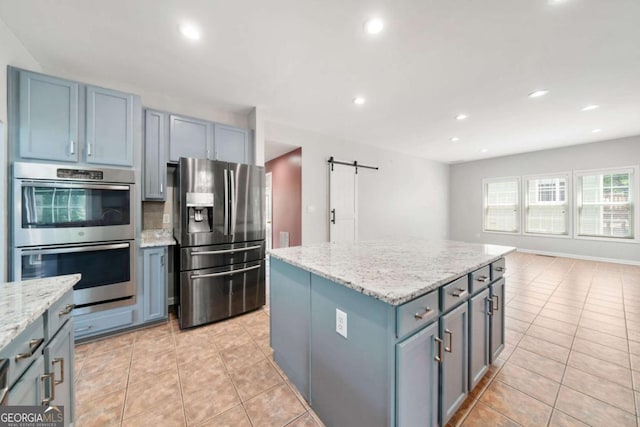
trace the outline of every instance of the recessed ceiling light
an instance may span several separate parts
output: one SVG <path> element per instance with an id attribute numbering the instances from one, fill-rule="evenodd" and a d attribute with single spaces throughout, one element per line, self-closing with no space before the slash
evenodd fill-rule
<path id="1" fill-rule="evenodd" d="M 548 94 L 548 91 L 546 90 L 537 90 L 527 95 L 531 98 L 538 98 Z"/>
<path id="2" fill-rule="evenodd" d="M 384 26 L 384 22 L 382 19 L 378 18 L 373 18 L 366 21 L 364 26 L 366 32 L 373 35 L 378 34 L 383 30 Z"/>
<path id="3" fill-rule="evenodd" d="M 487 148 L 483 148 L 479 151 L 482 153 L 485 153 L 489 151 Z"/>
<path id="4" fill-rule="evenodd" d="M 468 118 L 468 115 L 464 114 L 459 114 L 454 118 L 459 121 L 464 120 Z"/>
<path id="5" fill-rule="evenodd" d="M 184 24 L 180 24 L 179 26 L 179 30 L 182 35 L 187 39 L 195 41 L 200 39 L 201 37 L 201 32 L 199 28 L 192 24 L 188 24 L 186 23 Z"/>
<path id="6" fill-rule="evenodd" d="M 364 97 L 358 96 L 354 98 L 353 99 L 353 103 L 357 105 L 361 105 L 365 104 L 366 100 Z"/>
<path id="7" fill-rule="evenodd" d="M 594 130 L 593 128 L 592 133 L 599 133 L 603 130 L 599 128 L 595 129 Z"/>
<path id="8" fill-rule="evenodd" d="M 596 109 L 599 108 L 599 105 L 591 104 L 593 105 L 588 105 L 582 108 L 581 111 L 591 111 Z"/>
<path id="9" fill-rule="evenodd" d="M 451 137 L 450 140 L 452 142 L 459 142 L 460 140 L 460 138 L 456 137 Z"/>

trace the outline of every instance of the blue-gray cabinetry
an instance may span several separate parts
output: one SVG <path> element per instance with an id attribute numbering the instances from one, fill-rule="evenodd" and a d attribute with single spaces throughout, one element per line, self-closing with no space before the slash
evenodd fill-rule
<path id="1" fill-rule="evenodd" d="M 38 406 L 42 405 L 44 386 L 41 384 L 45 374 L 44 367 L 44 358 L 40 357 L 35 360 L 25 372 L 11 387 L 7 403 L 10 405 L 19 405 Z"/>
<path id="2" fill-rule="evenodd" d="M 167 247 L 156 247 L 143 249 L 143 305 L 142 310 L 144 322 L 166 319 L 168 314 L 167 305 L 167 267 L 166 263 L 167 257 Z"/>
<path id="3" fill-rule="evenodd" d="M 470 349 L 469 353 L 470 357 L 469 362 L 469 390 L 473 389 L 479 382 L 487 371 L 490 362 L 489 355 L 490 323 L 490 311 L 489 307 L 491 303 L 489 296 L 489 288 L 485 289 L 470 299 L 469 304 L 469 345 Z"/>
<path id="4" fill-rule="evenodd" d="M 166 176 L 167 176 L 165 155 L 166 145 L 166 123 L 167 117 L 165 113 L 148 109 L 145 110 L 144 159 L 144 163 L 143 200 L 166 200 Z"/>
<path id="5" fill-rule="evenodd" d="M 79 134 L 79 84 L 75 82 L 25 71 L 20 71 L 19 76 L 19 130 L 18 134 L 19 146 L 18 156 L 27 159 L 39 159 L 53 161 L 77 162 L 79 150 L 78 140 Z"/>
<path id="6" fill-rule="evenodd" d="M 170 122 L 169 153 L 169 160 L 176 163 L 180 157 L 186 157 L 207 159 L 214 159 L 213 150 L 213 123 L 207 121 L 171 114 L 169 118 Z"/>
<path id="7" fill-rule="evenodd" d="M 72 366 L 73 368 L 73 349 L 74 341 L 72 335 L 73 333 L 72 320 L 69 320 L 56 334 L 52 341 L 48 343 L 44 350 L 45 369 L 51 376 L 49 385 L 52 390 L 51 395 L 47 397 L 50 405 L 60 406 L 64 406 L 64 419 L 70 423 L 75 419 L 73 411 L 74 407 L 73 403 L 74 391 L 72 384 L 74 380 Z M 51 313 L 55 316 L 59 313 Z"/>
<path id="8" fill-rule="evenodd" d="M 441 371 L 441 383 L 440 402 L 441 424 L 445 425 L 458 408 L 462 405 L 468 393 L 468 359 L 469 355 L 468 340 L 468 304 L 461 304 L 449 313 L 442 316 L 440 320 L 440 336 L 443 341 L 444 348 Z"/>
<path id="9" fill-rule="evenodd" d="M 504 278 L 500 278 L 490 286 L 490 292 L 492 303 L 492 307 L 490 319 L 491 328 L 490 337 L 490 360 L 492 364 L 504 348 L 505 342 L 505 318 L 505 282 Z"/>
<path id="10" fill-rule="evenodd" d="M 215 136 L 214 140 L 215 150 L 215 159 L 218 160 L 236 163 L 252 163 L 251 130 L 215 123 Z"/>
<path id="11" fill-rule="evenodd" d="M 87 163 L 124 166 L 133 166 L 133 125 L 134 104 L 133 95 L 113 90 L 90 86 L 86 86 L 86 126 L 85 149 Z"/>

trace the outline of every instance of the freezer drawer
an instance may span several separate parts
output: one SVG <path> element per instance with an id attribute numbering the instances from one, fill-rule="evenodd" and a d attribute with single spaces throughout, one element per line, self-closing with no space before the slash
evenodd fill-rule
<path id="1" fill-rule="evenodd" d="M 205 246 L 191 247 L 182 247 L 180 250 L 180 267 L 181 271 L 206 269 L 241 263 L 264 260 L 265 256 L 265 240 L 258 241 Z"/>
<path id="2" fill-rule="evenodd" d="M 235 264 L 229 266 L 209 269 L 186 271 L 180 272 L 180 304 L 179 317 L 181 328 L 187 328 L 220 320 L 256 309 L 265 304 L 265 269 L 264 260 L 261 261 Z"/>

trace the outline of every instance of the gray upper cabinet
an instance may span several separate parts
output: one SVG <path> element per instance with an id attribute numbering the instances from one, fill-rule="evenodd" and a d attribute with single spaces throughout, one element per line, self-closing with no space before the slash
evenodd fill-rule
<path id="1" fill-rule="evenodd" d="M 78 139 L 79 85 L 74 82 L 24 71 L 19 74 L 19 156 L 23 158 L 57 161 L 78 162 Z"/>
<path id="2" fill-rule="evenodd" d="M 213 159 L 213 123 L 201 120 L 174 115 L 170 115 L 169 161 L 177 162 L 180 157 L 203 158 Z"/>
<path id="3" fill-rule="evenodd" d="M 218 160 L 236 163 L 251 163 L 252 154 L 251 137 L 251 130 L 215 123 L 215 159 Z"/>
<path id="4" fill-rule="evenodd" d="M 145 110 L 144 160 L 144 187 L 143 200 L 166 200 L 166 162 L 165 158 L 166 140 L 166 114 L 161 112 L 150 110 Z"/>
<path id="5" fill-rule="evenodd" d="M 398 427 L 410 427 L 417 426 L 438 427 L 438 389 L 440 349 L 438 334 L 438 325 L 437 321 L 402 342 L 396 345 L 397 368 L 396 389 L 397 410 L 396 415 Z"/>
<path id="6" fill-rule="evenodd" d="M 461 304 L 455 309 L 440 318 L 440 336 L 444 342 L 444 355 L 441 366 L 441 394 L 440 403 L 441 425 L 444 426 L 462 404 L 468 394 L 468 304 Z"/>
<path id="7" fill-rule="evenodd" d="M 85 150 L 87 163 L 126 166 L 133 166 L 133 95 L 108 89 L 86 86 L 86 127 Z"/>

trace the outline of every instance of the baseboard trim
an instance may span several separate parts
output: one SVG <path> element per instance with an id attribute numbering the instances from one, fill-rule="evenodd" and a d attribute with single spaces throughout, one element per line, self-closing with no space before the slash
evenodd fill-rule
<path id="1" fill-rule="evenodd" d="M 547 256 L 562 257 L 576 259 L 620 264 L 629 265 L 640 266 L 640 261 L 626 260 L 617 259 L 600 257 L 596 257 L 590 256 L 556 252 L 542 251 L 530 249 L 517 248 L 518 252 L 534 254 Z"/>

